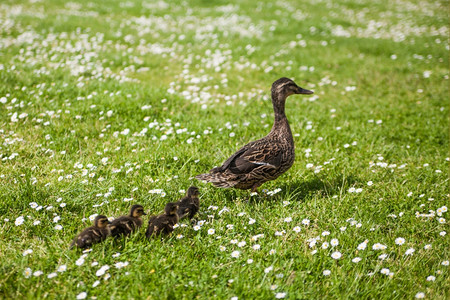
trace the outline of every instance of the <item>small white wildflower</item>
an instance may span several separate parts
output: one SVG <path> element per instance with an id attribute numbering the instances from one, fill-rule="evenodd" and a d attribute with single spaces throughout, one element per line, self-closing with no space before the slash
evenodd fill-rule
<path id="1" fill-rule="evenodd" d="M 97 269 L 96 276 L 103 276 L 107 270 L 109 270 L 110 267 L 107 265 L 102 266 L 98 271 Z"/>
<path id="2" fill-rule="evenodd" d="M 406 250 L 405 255 L 412 255 L 415 251 L 415 249 L 414 248 L 410 248 Z"/>
<path id="3" fill-rule="evenodd" d="M 388 268 L 382 268 L 380 271 L 380 273 L 385 275 L 389 275 L 390 271 Z"/>
<path id="4" fill-rule="evenodd" d="M 332 247 L 339 245 L 339 243 L 338 239 L 334 238 L 336 239 L 332 239 L 330 242 L 331 246 L 334 246 Z"/>
<path id="5" fill-rule="evenodd" d="M 240 252 L 238 251 L 233 251 L 231 254 L 232 257 L 234 258 L 238 258 L 240 256 Z"/>
<path id="6" fill-rule="evenodd" d="M 278 299 L 282 299 L 286 297 L 287 293 L 283 292 L 278 292 L 280 293 L 276 293 L 275 298 Z"/>
<path id="7" fill-rule="evenodd" d="M 42 275 L 44 273 L 42 271 L 38 270 L 39 271 L 35 271 L 33 274 L 33 276 L 38 277 Z"/>
<path id="8" fill-rule="evenodd" d="M 336 260 L 341 258 L 342 256 L 342 254 L 338 251 L 334 252 L 331 254 L 331 256 L 332 258 Z"/>
<path id="9" fill-rule="evenodd" d="M 358 245 L 357 249 L 360 250 L 365 250 L 367 246 L 367 243 L 370 241 L 366 240 L 365 241 Z"/>
<path id="10" fill-rule="evenodd" d="M 16 218 L 15 223 L 16 226 L 18 226 L 22 225 L 24 221 L 24 217 L 22 216 L 18 216 L 20 217 Z"/>
<path id="11" fill-rule="evenodd" d="M 352 259 L 353 264 L 354 263 L 357 263 L 361 261 L 362 259 L 360 257 L 356 257 Z"/>
<path id="12" fill-rule="evenodd" d="M 118 269 L 120 269 L 124 267 L 128 266 L 129 262 L 125 261 L 127 262 L 119 262 L 115 263 L 115 267 Z"/>
<path id="13" fill-rule="evenodd" d="M 405 243 L 405 239 L 400 237 L 395 239 L 395 244 L 399 245 L 403 245 Z"/>
<path id="14" fill-rule="evenodd" d="M 67 266 L 66 265 L 62 265 L 58 267 L 57 272 L 65 272 L 67 270 Z"/>
<path id="15" fill-rule="evenodd" d="M 425 296 L 426 295 L 422 292 L 418 292 L 415 296 L 415 298 L 420 299 L 424 298 Z"/>
<path id="16" fill-rule="evenodd" d="M 388 247 L 384 245 L 379 243 L 375 243 L 372 248 L 374 250 L 384 250 Z"/>
<path id="17" fill-rule="evenodd" d="M 25 272 L 23 273 L 25 278 L 29 278 L 32 274 L 32 272 L 31 268 L 27 268 L 23 271 Z"/>
<path id="18" fill-rule="evenodd" d="M 382 254 L 378 256 L 378 259 L 383 260 L 387 258 L 389 256 L 386 254 Z"/>

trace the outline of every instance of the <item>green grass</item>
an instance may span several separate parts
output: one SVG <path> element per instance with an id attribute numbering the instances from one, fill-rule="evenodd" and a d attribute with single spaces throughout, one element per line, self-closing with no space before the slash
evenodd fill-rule
<path id="1" fill-rule="evenodd" d="M 448 179 L 449 142 L 448 1 L 232 1 L 76 1 L 6 1 L 0 7 L 0 230 L 0 298 L 33 299 L 45 298 L 72 299 L 86 291 L 87 298 L 136 299 L 270 299 L 283 296 L 287 299 L 410 299 L 424 294 L 426 299 L 448 299 L 450 295 L 448 221 L 449 192 Z M 246 191 L 217 189 L 192 178 L 220 164 L 239 147 L 268 133 L 272 124 L 271 83 L 281 77 L 293 77 L 299 86 L 316 91 L 314 96 L 290 96 L 286 110 L 295 137 L 296 159 L 294 166 L 280 178 L 261 187 L 267 191 L 281 190 L 274 195 L 249 197 Z M 127 213 L 132 204 L 141 203 L 150 214 L 161 213 L 165 203 L 179 199 L 191 184 L 201 189 L 201 208 L 196 220 L 203 224 L 198 232 L 186 221 L 168 238 L 146 241 L 143 229 L 125 240 L 108 240 L 93 247 L 79 267 L 80 251 L 67 249 L 74 236 L 90 224 L 89 216 L 97 213 L 115 217 Z M 338 238 L 339 245 L 322 249 L 322 244 Z M 27 269 L 43 272 L 40 276 L 24 276 Z M 105 264 L 109 278 L 95 274 Z M 382 251 L 372 249 L 378 242 L 388 247 Z M 330 256 L 337 250 L 343 255 L 337 261 Z M 358 245 L 367 240 L 367 249 L 358 251 Z M 399 236 L 406 240 L 402 246 L 394 242 Z M 117 262 L 129 262 L 124 268 L 115 268 Z M 161 188 L 165 194 L 148 192 Z M 239 251 L 239 258 L 232 257 L 233 251 Z M 412 247 L 413 255 L 404 255 Z M 66 271 L 57 272 L 64 264 Z"/>

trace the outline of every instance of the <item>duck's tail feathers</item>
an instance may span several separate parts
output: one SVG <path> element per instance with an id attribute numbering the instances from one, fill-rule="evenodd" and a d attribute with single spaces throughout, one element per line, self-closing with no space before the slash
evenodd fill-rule
<path id="1" fill-rule="evenodd" d="M 207 173 L 203 174 L 200 174 L 194 177 L 197 178 L 195 179 L 212 183 L 214 186 L 222 188 L 229 188 L 234 186 L 237 182 L 237 181 L 230 178 L 222 173 Z"/>

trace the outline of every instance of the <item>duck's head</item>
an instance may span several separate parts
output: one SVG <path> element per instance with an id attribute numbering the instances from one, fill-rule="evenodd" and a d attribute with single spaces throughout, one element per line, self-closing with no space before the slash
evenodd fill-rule
<path id="1" fill-rule="evenodd" d="M 165 214 L 170 215 L 176 215 L 179 206 L 174 202 L 170 202 L 166 204 L 165 209 Z"/>
<path id="2" fill-rule="evenodd" d="M 189 187 L 189 188 L 187 192 L 187 196 L 194 197 L 198 197 L 199 195 L 199 189 L 197 187 L 193 186 Z"/>
<path id="3" fill-rule="evenodd" d="M 141 215 L 146 215 L 146 214 L 142 205 L 133 205 L 130 210 L 130 216 L 137 218 L 143 216 Z"/>
<path id="4" fill-rule="evenodd" d="M 313 91 L 308 90 L 300 87 L 292 80 L 288 78 L 284 77 L 275 81 L 272 85 L 272 98 L 275 99 L 280 99 L 278 98 L 284 99 L 289 96 L 295 94 L 313 94 Z"/>
<path id="5" fill-rule="evenodd" d="M 106 216 L 102 215 L 98 215 L 95 219 L 94 222 L 94 226 L 99 228 L 103 228 L 107 226 L 107 225 L 111 223 Z"/>

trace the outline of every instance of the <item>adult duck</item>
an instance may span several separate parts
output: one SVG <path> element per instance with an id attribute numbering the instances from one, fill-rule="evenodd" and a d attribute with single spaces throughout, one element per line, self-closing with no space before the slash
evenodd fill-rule
<path id="1" fill-rule="evenodd" d="M 224 162 L 221 166 L 211 169 L 209 173 L 197 175 L 196 178 L 203 181 L 210 182 L 216 187 L 227 188 L 231 187 L 245 190 L 250 188 L 252 192 L 257 192 L 257 188 L 266 182 L 277 178 L 292 166 L 295 158 L 295 148 L 292 133 L 285 112 L 285 101 L 290 95 L 297 94 L 311 94 L 314 92 L 300 87 L 291 79 L 283 77 L 275 81 L 272 85 L 271 92 L 273 108 L 275 116 L 273 127 L 268 135 L 258 140 L 249 143 L 241 148 Z"/>

